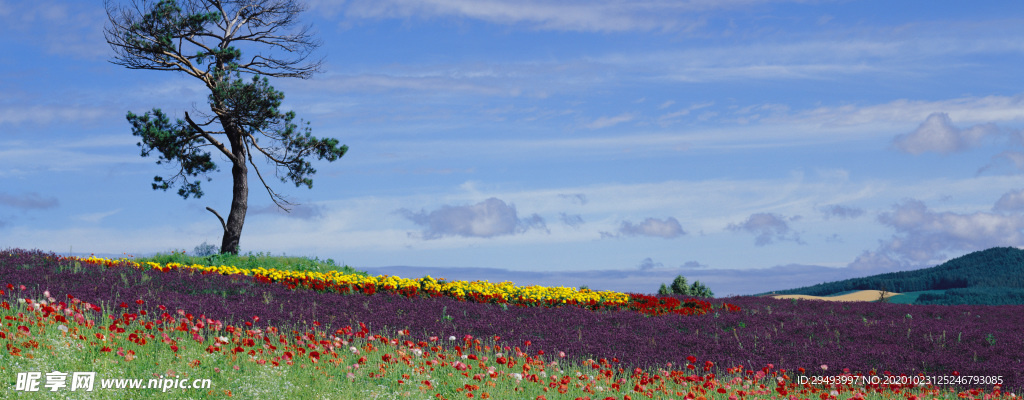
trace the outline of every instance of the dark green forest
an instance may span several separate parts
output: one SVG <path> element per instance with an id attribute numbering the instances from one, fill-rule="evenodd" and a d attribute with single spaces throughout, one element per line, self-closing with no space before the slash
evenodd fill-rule
<path id="1" fill-rule="evenodd" d="M 969 304 L 999 305 L 1004 304 L 1024 304 L 1024 250 L 1008 247 L 997 247 L 964 255 L 934 267 L 916 270 L 895 272 L 820 284 L 788 290 L 773 291 L 772 294 L 799 294 L 817 296 L 827 296 L 842 292 L 865 290 L 882 290 L 899 293 L 941 290 L 945 292 L 920 294 L 912 304 L 937 304 L 946 305 Z"/>

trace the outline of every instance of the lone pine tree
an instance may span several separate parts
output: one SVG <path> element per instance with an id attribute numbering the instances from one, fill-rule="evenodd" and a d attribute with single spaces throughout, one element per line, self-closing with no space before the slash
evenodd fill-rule
<path id="1" fill-rule="evenodd" d="M 266 77 L 294 77 L 306 79 L 319 70 L 323 60 L 299 66 L 320 43 L 308 35 L 308 25 L 295 33 L 279 32 L 293 26 L 304 7 L 291 0 L 185 0 L 181 6 L 174 0 L 162 0 L 154 4 L 133 0 L 134 8 L 117 8 L 107 0 L 106 9 L 111 25 L 105 29 L 105 38 L 117 55 L 112 63 L 132 69 L 182 72 L 202 81 L 210 93 L 208 99 L 211 115 L 202 114 L 198 123 L 186 113 L 174 123 L 157 107 L 140 115 L 128 111 L 127 119 L 132 126 L 132 134 L 141 138 L 142 157 L 158 151 L 158 164 L 177 163 L 181 170 L 169 179 L 155 176 L 152 188 L 167 191 L 181 178 L 178 194 L 185 199 L 204 195 L 198 178 L 218 169 L 207 148 L 211 146 L 231 162 L 232 200 L 227 221 L 211 207 L 205 207 L 220 220 L 223 230 L 220 252 L 237 254 L 247 209 L 248 189 L 248 167 L 252 166 L 274 203 L 283 210 L 290 211 L 283 204 L 293 205 L 270 188 L 253 159 L 253 153 L 262 154 L 275 168 L 275 174 L 282 181 L 312 188 L 312 176 L 316 171 L 306 158 L 311 157 L 334 162 L 349 150 L 336 139 L 312 137 L 308 122 L 302 131 L 298 131 L 293 110 L 283 114 L 279 109 L 284 94 L 273 88 Z M 297 54 L 290 60 L 258 54 L 245 61 L 240 50 L 232 45 L 237 42 L 268 46 L 272 49 Z M 242 79 L 241 73 L 253 74 L 251 81 Z M 221 130 L 208 128 L 216 122 Z M 288 171 L 284 177 L 278 173 L 281 169 Z"/>

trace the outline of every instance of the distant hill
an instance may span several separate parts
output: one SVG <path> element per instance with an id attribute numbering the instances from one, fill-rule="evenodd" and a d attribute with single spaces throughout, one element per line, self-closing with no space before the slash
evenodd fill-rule
<path id="1" fill-rule="evenodd" d="M 914 304 L 1024 304 L 1024 250 L 1008 247 L 999 247 L 975 252 L 953 259 L 934 267 L 917 270 L 895 272 L 820 284 L 793 289 L 775 291 L 762 294 L 799 294 L 817 296 L 829 296 L 844 292 L 863 290 L 885 290 L 898 293 L 921 292 L 912 300 Z"/>

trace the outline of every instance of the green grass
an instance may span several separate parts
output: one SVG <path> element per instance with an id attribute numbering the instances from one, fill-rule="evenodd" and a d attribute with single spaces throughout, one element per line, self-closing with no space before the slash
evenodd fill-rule
<path id="1" fill-rule="evenodd" d="M 249 269 L 264 268 L 271 269 L 318 272 L 325 273 L 332 270 L 353 274 L 367 275 L 365 271 L 360 271 L 346 265 L 342 266 L 337 265 L 333 259 L 321 260 L 316 257 L 312 258 L 291 256 L 275 256 L 264 252 L 254 253 L 250 252 L 244 255 L 222 254 L 217 254 L 206 256 L 191 256 L 182 251 L 173 251 L 169 253 L 157 253 L 149 257 L 132 258 L 137 262 L 153 262 L 161 264 L 176 263 L 191 265 L 196 264 L 212 266 L 226 265 Z"/>

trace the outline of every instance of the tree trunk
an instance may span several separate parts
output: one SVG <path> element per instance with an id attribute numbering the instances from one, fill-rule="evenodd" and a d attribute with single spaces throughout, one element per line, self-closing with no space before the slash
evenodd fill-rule
<path id="1" fill-rule="evenodd" d="M 222 241 L 221 254 L 231 253 L 237 255 L 239 251 L 239 244 L 247 209 L 247 201 L 248 191 L 247 178 L 246 149 L 242 135 L 231 122 L 224 122 L 223 125 L 230 141 L 232 152 L 235 158 L 232 168 L 233 188 L 233 194 L 231 206 Z"/>

